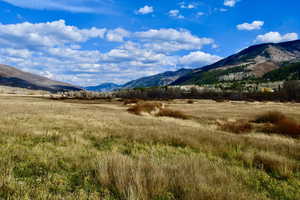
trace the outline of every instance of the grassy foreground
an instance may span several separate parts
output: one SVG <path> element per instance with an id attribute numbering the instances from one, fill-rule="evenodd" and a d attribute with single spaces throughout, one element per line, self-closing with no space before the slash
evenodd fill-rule
<path id="1" fill-rule="evenodd" d="M 164 117 L 140 116 L 128 113 L 127 107 L 116 101 L 109 102 L 101 101 L 96 102 L 72 101 L 65 102 L 31 97 L 0 96 L 0 199 L 63 199 L 148 200 L 172 200 L 176 199 L 197 200 L 226 200 L 259 199 L 300 200 L 300 143 L 298 139 L 275 135 L 268 135 L 254 131 L 244 134 L 235 134 L 223 131 L 217 125 L 217 120 L 229 120 L 250 119 L 264 111 L 278 110 L 300 122 L 300 104 L 228 102 L 219 103 L 199 100 L 192 104 L 177 100 L 168 103 L 167 107 L 181 111 L 193 117 L 187 120 Z"/>

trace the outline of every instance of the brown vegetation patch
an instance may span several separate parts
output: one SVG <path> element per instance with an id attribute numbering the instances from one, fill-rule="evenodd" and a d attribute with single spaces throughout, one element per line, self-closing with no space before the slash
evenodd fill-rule
<path id="1" fill-rule="evenodd" d="M 249 122 L 242 120 L 238 120 L 240 121 L 232 122 L 227 122 L 220 124 L 220 126 L 221 130 L 225 131 L 239 134 L 240 133 L 246 133 L 251 131 L 253 127 L 252 126 Z"/>
<path id="2" fill-rule="evenodd" d="M 295 121 L 291 119 L 284 119 L 275 124 L 274 131 L 275 132 L 284 135 L 285 135 L 297 138 L 298 137 L 300 136 L 300 125 Z"/>
<path id="3" fill-rule="evenodd" d="M 163 117 L 169 117 L 181 119 L 185 119 L 183 120 L 189 119 L 189 116 L 188 116 L 182 112 L 180 111 L 168 109 L 161 109 L 156 116 Z"/>
<path id="4" fill-rule="evenodd" d="M 148 114 L 159 117 L 169 117 L 181 119 L 189 119 L 189 116 L 188 116 L 181 111 L 164 108 L 164 106 L 162 103 L 153 102 L 149 102 L 145 103 L 139 103 L 135 105 L 126 110 L 129 112 L 138 115 Z"/>
<path id="5" fill-rule="evenodd" d="M 189 104 L 193 104 L 194 102 L 194 100 L 191 100 L 191 99 L 186 102 Z"/>
<path id="6" fill-rule="evenodd" d="M 124 105 L 137 104 L 139 101 L 139 99 L 125 99 L 123 103 Z"/>
<path id="7" fill-rule="evenodd" d="M 254 121 L 256 123 L 265 123 L 265 124 L 261 130 L 262 132 L 267 133 L 275 133 L 284 135 L 294 137 L 296 138 L 300 136 L 300 124 L 299 124 L 294 120 L 287 117 L 282 113 L 280 112 L 275 111 L 273 112 L 269 112 L 258 116 Z"/>
<path id="8" fill-rule="evenodd" d="M 129 112 L 138 115 L 142 115 L 144 113 L 152 114 L 156 114 L 163 108 L 163 104 L 161 103 L 151 102 L 148 102 L 144 103 L 139 103 L 133 106 L 126 110 Z"/>
<path id="9" fill-rule="evenodd" d="M 228 102 L 228 100 L 224 99 L 213 99 L 215 102 L 220 103 Z"/>
<path id="10" fill-rule="evenodd" d="M 271 112 L 267 112 L 257 116 L 253 122 L 258 123 L 272 123 L 274 124 L 278 122 L 287 118 L 284 114 L 278 111 L 269 111 Z"/>

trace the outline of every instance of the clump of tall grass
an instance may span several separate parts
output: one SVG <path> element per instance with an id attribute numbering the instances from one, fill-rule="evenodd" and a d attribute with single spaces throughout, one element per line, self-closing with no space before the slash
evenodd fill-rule
<path id="1" fill-rule="evenodd" d="M 274 124 L 278 122 L 287 118 L 284 114 L 278 111 L 271 111 L 269 112 L 268 112 L 258 115 L 253 122 L 258 123 L 272 123 Z"/>
<path id="2" fill-rule="evenodd" d="M 115 199 L 142 199 L 146 200 L 155 199 L 164 199 L 168 200 L 175 199 L 187 200 L 206 199 L 222 199 L 226 200 L 233 199 L 250 199 L 244 197 L 251 194 L 240 188 L 236 181 L 218 168 L 205 158 L 197 157 L 187 157 L 179 156 L 168 160 L 168 165 L 160 164 L 148 157 L 140 157 L 136 160 L 129 157 L 118 154 L 111 154 L 102 160 L 97 167 L 96 177 L 99 183 L 113 192 Z"/>
<path id="3" fill-rule="evenodd" d="M 249 122 L 242 120 L 238 120 L 240 121 L 232 122 L 226 122 L 220 125 L 221 129 L 221 130 L 225 131 L 239 134 L 242 133 L 247 133 L 251 131 L 253 127 L 252 126 Z"/>
<path id="4" fill-rule="evenodd" d="M 300 137 L 300 126 L 297 122 L 292 119 L 284 119 L 275 124 L 274 128 L 274 132 L 277 133 L 284 135 L 285 135 L 297 138 L 298 137 Z"/>
<path id="5" fill-rule="evenodd" d="M 139 101 L 139 99 L 125 99 L 123 103 L 124 105 L 137 104 Z"/>
<path id="6" fill-rule="evenodd" d="M 166 109 L 161 109 L 156 115 L 156 116 L 161 117 L 173 117 L 171 118 L 185 119 L 183 120 L 189 119 L 189 116 L 188 116 L 182 112 L 180 111 L 169 109 L 168 109 L 164 108 Z"/>
<path id="7" fill-rule="evenodd" d="M 265 123 L 265 125 L 262 130 L 263 132 L 270 133 L 275 133 L 292 137 L 299 137 L 300 135 L 300 124 L 299 124 L 293 119 L 289 118 L 285 115 L 283 113 L 276 111 L 272 111 L 274 112 L 268 112 L 260 115 L 256 117 L 257 118 L 253 121 L 256 123 Z"/>
<path id="8" fill-rule="evenodd" d="M 158 113 L 164 106 L 162 103 L 150 102 L 147 102 L 143 103 L 139 103 L 127 109 L 128 112 L 138 115 L 146 114 L 150 114 L 154 115 Z"/>
<path id="9" fill-rule="evenodd" d="M 190 104 L 194 104 L 195 103 L 194 100 L 190 99 L 186 101 L 188 102 L 186 103 Z"/>
<path id="10" fill-rule="evenodd" d="M 155 102 L 147 102 L 145 103 L 138 103 L 127 109 L 128 112 L 138 115 L 149 114 L 158 117 L 169 117 L 181 119 L 189 119 L 189 116 L 188 116 L 182 112 L 177 110 L 173 110 L 171 109 L 165 108 L 164 104 Z"/>
<path id="11" fill-rule="evenodd" d="M 295 171 L 300 167 L 297 167 L 297 163 L 291 161 L 285 157 L 268 152 L 260 152 L 255 154 L 252 161 L 254 166 L 262 169 L 269 173 L 273 174 L 275 176 L 279 176 L 285 178 L 292 176 L 294 171 Z"/>

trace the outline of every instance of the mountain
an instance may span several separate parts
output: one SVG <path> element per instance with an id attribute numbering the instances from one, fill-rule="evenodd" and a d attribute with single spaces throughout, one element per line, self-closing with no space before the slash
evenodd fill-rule
<path id="1" fill-rule="evenodd" d="M 83 88 L 89 91 L 102 92 L 107 92 L 112 91 L 116 89 L 118 89 L 122 87 L 122 85 L 120 85 L 113 83 L 105 83 L 95 86 L 91 86 L 85 87 Z"/>
<path id="2" fill-rule="evenodd" d="M 219 81 L 229 81 L 242 80 L 252 78 L 261 78 L 268 73 L 286 66 L 290 63 L 295 63 L 300 61 L 300 39 L 295 41 L 286 42 L 280 43 L 269 43 L 257 45 L 252 46 L 243 50 L 238 53 L 221 60 L 211 65 L 196 69 L 172 82 L 171 85 L 203 84 L 210 84 L 215 83 Z"/>
<path id="3" fill-rule="evenodd" d="M 171 84 L 173 82 L 179 78 L 193 71 L 190 69 L 181 69 L 177 71 L 169 71 L 155 75 L 141 78 L 136 80 L 131 81 L 123 85 L 122 88 L 133 88 L 146 87 L 163 86 Z"/>
<path id="4" fill-rule="evenodd" d="M 44 77 L 26 72 L 24 72 L 13 67 L 1 64 L 0 65 L 0 85 L 15 87 L 31 89 L 32 90 L 43 90 L 51 92 L 56 92 L 70 90 L 81 90 L 80 88 L 69 84 L 57 81 L 54 81 Z"/>

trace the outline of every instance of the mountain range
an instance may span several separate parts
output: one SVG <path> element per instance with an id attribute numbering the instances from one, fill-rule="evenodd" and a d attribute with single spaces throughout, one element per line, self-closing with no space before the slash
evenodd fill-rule
<path id="1" fill-rule="evenodd" d="M 97 92 L 107 92 L 115 90 L 123 87 L 124 86 L 113 83 L 104 83 L 96 86 L 92 86 L 84 87 L 85 90 Z"/>
<path id="2" fill-rule="evenodd" d="M 193 69 L 181 69 L 177 71 L 170 71 L 151 76 L 145 77 L 125 83 L 124 85 L 118 85 L 118 88 L 136 88 L 151 87 L 171 85 L 182 85 L 205 84 L 212 84 L 224 81 L 237 81 L 251 79 L 277 80 L 284 80 L 290 77 L 293 77 L 295 73 L 300 73 L 300 63 L 292 65 L 294 63 L 300 62 L 300 40 L 292 41 L 280 43 L 268 43 L 251 46 L 235 54 L 221 60 L 213 64 L 206 66 Z"/>
<path id="3" fill-rule="evenodd" d="M 140 88 L 173 85 L 213 84 L 226 81 L 236 81 L 252 79 L 275 81 L 290 79 L 300 79 L 300 40 L 299 40 L 280 43 L 268 43 L 251 46 L 237 53 L 210 65 L 193 69 L 181 69 L 177 71 L 169 71 L 151 76 L 143 77 L 139 79 L 128 82 L 123 85 L 119 85 L 114 83 L 106 83 L 96 86 L 84 87 L 84 90 L 105 92 L 118 89 L 131 88 Z M 6 65 L 0 65 L 0 85 L 10 86 L 38 90 L 44 90 L 54 92 L 69 90 L 81 90 L 82 88 L 58 81 L 54 81 L 47 78 L 22 71 Z"/>

